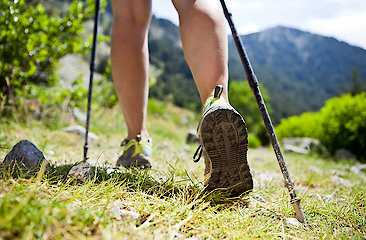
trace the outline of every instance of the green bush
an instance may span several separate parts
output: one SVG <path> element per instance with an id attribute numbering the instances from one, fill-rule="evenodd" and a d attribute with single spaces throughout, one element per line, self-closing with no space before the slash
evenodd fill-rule
<path id="1" fill-rule="evenodd" d="M 338 149 L 347 149 L 356 155 L 358 159 L 365 160 L 366 156 L 366 93 L 362 93 L 354 96 L 348 94 L 340 96 L 342 97 L 333 98 L 327 101 L 325 106 L 318 112 L 314 113 L 305 113 L 299 116 L 295 116 L 281 121 L 280 125 L 276 129 L 276 133 L 279 138 L 288 137 L 310 137 L 319 139 L 333 155 Z"/>
<path id="2" fill-rule="evenodd" d="M 250 148 L 257 148 L 261 146 L 262 144 L 259 138 L 254 135 L 250 134 L 248 136 L 248 143 Z"/>
<path id="3" fill-rule="evenodd" d="M 281 120 L 281 122 L 276 128 L 276 134 L 279 139 L 286 137 L 308 137 L 315 138 L 319 139 L 322 133 L 320 122 L 321 118 L 320 113 L 304 113 L 299 116 L 293 116 L 286 119 Z"/>
<path id="4" fill-rule="evenodd" d="M 52 15 L 39 0 L 0 0 L 0 24 L 1 28 L 0 37 L 0 89 L 5 97 L 1 101 L 8 105 L 12 105 L 16 104 L 16 96 L 23 94 L 27 89 L 29 83 L 53 85 L 57 82 L 57 77 L 55 72 L 55 68 L 60 58 L 69 53 L 82 51 L 84 47 L 84 42 L 80 35 L 82 28 L 82 23 L 91 15 L 93 6 L 92 1 L 83 2 L 81 1 L 75 1 L 70 4 L 69 11 L 58 17 Z"/>
<path id="5" fill-rule="evenodd" d="M 320 110 L 322 132 L 320 140 L 328 149 L 332 154 L 338 149 L 344 148 L 349 150 L 353 153 L 360 159 L 366 159 L 366 93 L 362 93 L 351 97 L 349 93 L 338 98 L 334 98 L 327 101 L 326 105 Z"/>

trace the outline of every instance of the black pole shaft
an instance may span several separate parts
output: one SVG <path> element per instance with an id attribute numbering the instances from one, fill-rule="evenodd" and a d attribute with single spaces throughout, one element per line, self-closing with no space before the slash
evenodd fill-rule
<path id="1" fill-rule="evenodd" d="M 234 24 L 232 19 L 232 15 L 229 11 L 226 5 L 224 0 L 220 0 L 225 16 L 229 23 L 234 40 L 244 68 L 246 73 L 248 82 L 254 94 L 260 111 L 269 136 L 279 165 L 284 178 L 285 184 L 290 194 L 291 200 L 291 204 L 293 205 L 297 218 L 300 222 L 305 223 L 305 216 L 302 210 L 300 203 L 300 198 L 296 194 L 293 183 L 288 172 L 284 158 L 277 138 L 269 115 L 265 104 L 259 88 L 259 84 L 251 65 L 243 44 L 237 32 Z"/>
<path id="2" fill-rule="evenodd" d="M 91 104 L 92 100 L 93 82 L 95 67 L 96 50 L 98 38 L 98 27 L 100 19 L 101 0 L 96 0 L 95 7 L 94 25 L 93 38 L 90 66 L 90 78 L 89 85 L 88 98 L 87 109 L 86 130 L 85 136 L 84 155 L 84 161 L 88 160 L 87 159 L 88 143 L 88 137 L 90 121 Z"/>

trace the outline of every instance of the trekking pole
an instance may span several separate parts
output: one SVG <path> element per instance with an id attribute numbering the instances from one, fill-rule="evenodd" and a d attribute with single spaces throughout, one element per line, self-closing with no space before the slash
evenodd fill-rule
<path id="1" fill-rule="evenodd" d="M 91 55 L 90 68 L 90 78 L 89 85 L 88 98 L 87 109 L 86 130 L 85 136 L 84 155 L 84 159 L 82 160 L 87 161 L 88 141 L 89 125 L 90 119 L 91 105 L 92 99 L 93 81 L 95 66 L 96 50 L 97 44 L 98 38 L 97 40 L 98 34 L 98 27 L 100 19 L 101 0 L 96 0 L 95 5 L 94 27 L 93 35 L 93 39 Z"/>
<path id="2" fill-rule="evenodd" d="M 291 179 L 288 171 L 276 136 L 274 130 L 272 123 L 263 99 L 259 88 L 259 84 L 255 74 L 252 68 L 248 57 L 242 42 L 238 35 L 231 16 L 232 16 L 227 7 L 224 0 L 220 0 L 226 19 L 227 19 L 231 29 L 232 35 L 246 73 L 248 82 L 254 94 L 260 111 L 269 136 L 279 165 L 285 182 L 285 185 L 288 189 L 291 199 L 290 201 L 294 209 L 297 218 L 300 222 L 305 224 L 306 222 L 305 216 L 300 203 L 300 198 L 296 194 L 293 183 Z"/>

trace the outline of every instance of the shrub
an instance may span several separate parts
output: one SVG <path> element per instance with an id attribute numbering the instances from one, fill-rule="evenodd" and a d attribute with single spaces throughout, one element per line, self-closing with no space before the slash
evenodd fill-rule
<path id="1" fill-rule="evenodd" d="M 31 83 L 53 85 L 57 82 L 57 77 L 55 73 L 55 67 L 59 59 L 68 53 L 79 52 L 83 49 L 83 41 L 80 35 L 82 28 L 82 23 L 87 19 L 91 12 L 93 4 L 86 4 L 81 1 L 75 1 L 71 3 L 69 11 L 61 17 L 51 16 L 51 13 L 47 12 L 45 6 L 36 0 L 29 1 L 21 0 L 0 0 L 0 24 L 2 28 L 0 35 L 0 88 L 6 98 L 3 100 L 7 105 L 15 104 L 16 96 L 21 94 L 27 90 L 26 86 Z M 88 5 L 92 7 L 84 7 Z"/>
<path id="2" fill-rule="evenodd" d="M 281 120 L 281 122 L 276 128 L 276 134 L 279 139 L 286 137 L 308 137 L 315 138 L 319 139 L 322 131 L 320 124 L 321 117 L 319 113 L 304 113 L 299 116 L 293 116 L 286 119 Z"/>
<path id="3" fill-rule="evenodd" d="M 327 101 L 326 105 L 320 110 L 322 132 L 320 140 L 328 149 L 331 153 L 335 153 L 336 150 L 342 148 L 350 150 L 353 153 L 360 159 L 366 159 L 366 94 L 362 93 L 352 97 L 349 93 L 338 98 L 334 98 Z"/>
<path id="4" fill-rule="evenodd" d="M 248 137 L 248 143 L 250 148 L 257 148 L 261 146 L 262 144 L 258 137 L 254 136 L 256 135 L 249 134 Z"/>
<path id="5" fill-rule="evenodd" d="M 342 97 L 333 98 L 327 101 L 325 106 L 318 112 L 314 113 L 305 113 L 299 116 L 295 116 L 282 120 L 280 124 L 276 129 L 276 133 L 279 138 L 288 137 L 310 137 L 319 139 L 327 148 L 330 153 L 334 154 L 339 149 L 343 148 L 348 150 L 355 154 L 360 159 L 366 159 L 366 103 L 366 93 L 362 93 L 354 96 L 348 94 L 340 96 Z"/>

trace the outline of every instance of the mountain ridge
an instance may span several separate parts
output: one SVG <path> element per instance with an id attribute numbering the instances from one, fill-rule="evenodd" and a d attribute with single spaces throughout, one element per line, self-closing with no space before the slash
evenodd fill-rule
<path id="1" fill-rule="evenodd" d="M 313 111 L 317 110 L 323 106 L 326 100 L 343 92 L 345 87 L 350 84 L 350 78 L 352 69 L 357 68 L 360 76 L 364 79 L 366 78 L 366 50 L 359 47 L 352 46 L 346 42 L 340 41 L 332 37 L 327 37 L 293 28 L 282 26 L 278 26 L 259 32 L 240 36 L 244 44 L 249 57 L 260 82 L 268 89 L 274 111 L 277 112 L 277 119 L 299 114 L 306 111 Z M 229 39 L 229 68 L 231 79 L 239 79 L 244 80 L 244 72 L 233 41 Z M 287 109 L 279 105 L 288 105 L 285 103 L 293 103 Z"/>
<path id="2" fill-rule="evenodd" d="M 313 33 L 288 26 L 279 25 L 256 33 L 240 35 L 260 84 L 267 89 L 270 97 L 269 101 L 272 106 L 274 122 L 279 122 L 281 118 L 300 114 L 307 111 L 315 111 L 321 108 L 327 99 L 345 92 L 346 87 L 350 85 L 351 74 L 354 68 L 358 70 L 359 77 L 366 80 L 366 50 L 360 47 L 351 45 L 335 38 Z M 179 36 L 179 28 L 169 20 L 158 18 L 153 15 L 149 31 L 149 40 L 150 62 L 154 69 L 158 69 L 161 74 L 153 77 L 158 81 L 151 88 L 151 96 L 161 99 L 170 99 L 177 105 L 199 110 L 201 104 L 191 73 L 185 61 Z M 246 77 L 241 62 L 231 35 L 229 35 L 229 71 L 230 81 L 236 80 L 244 81 Z"/>

